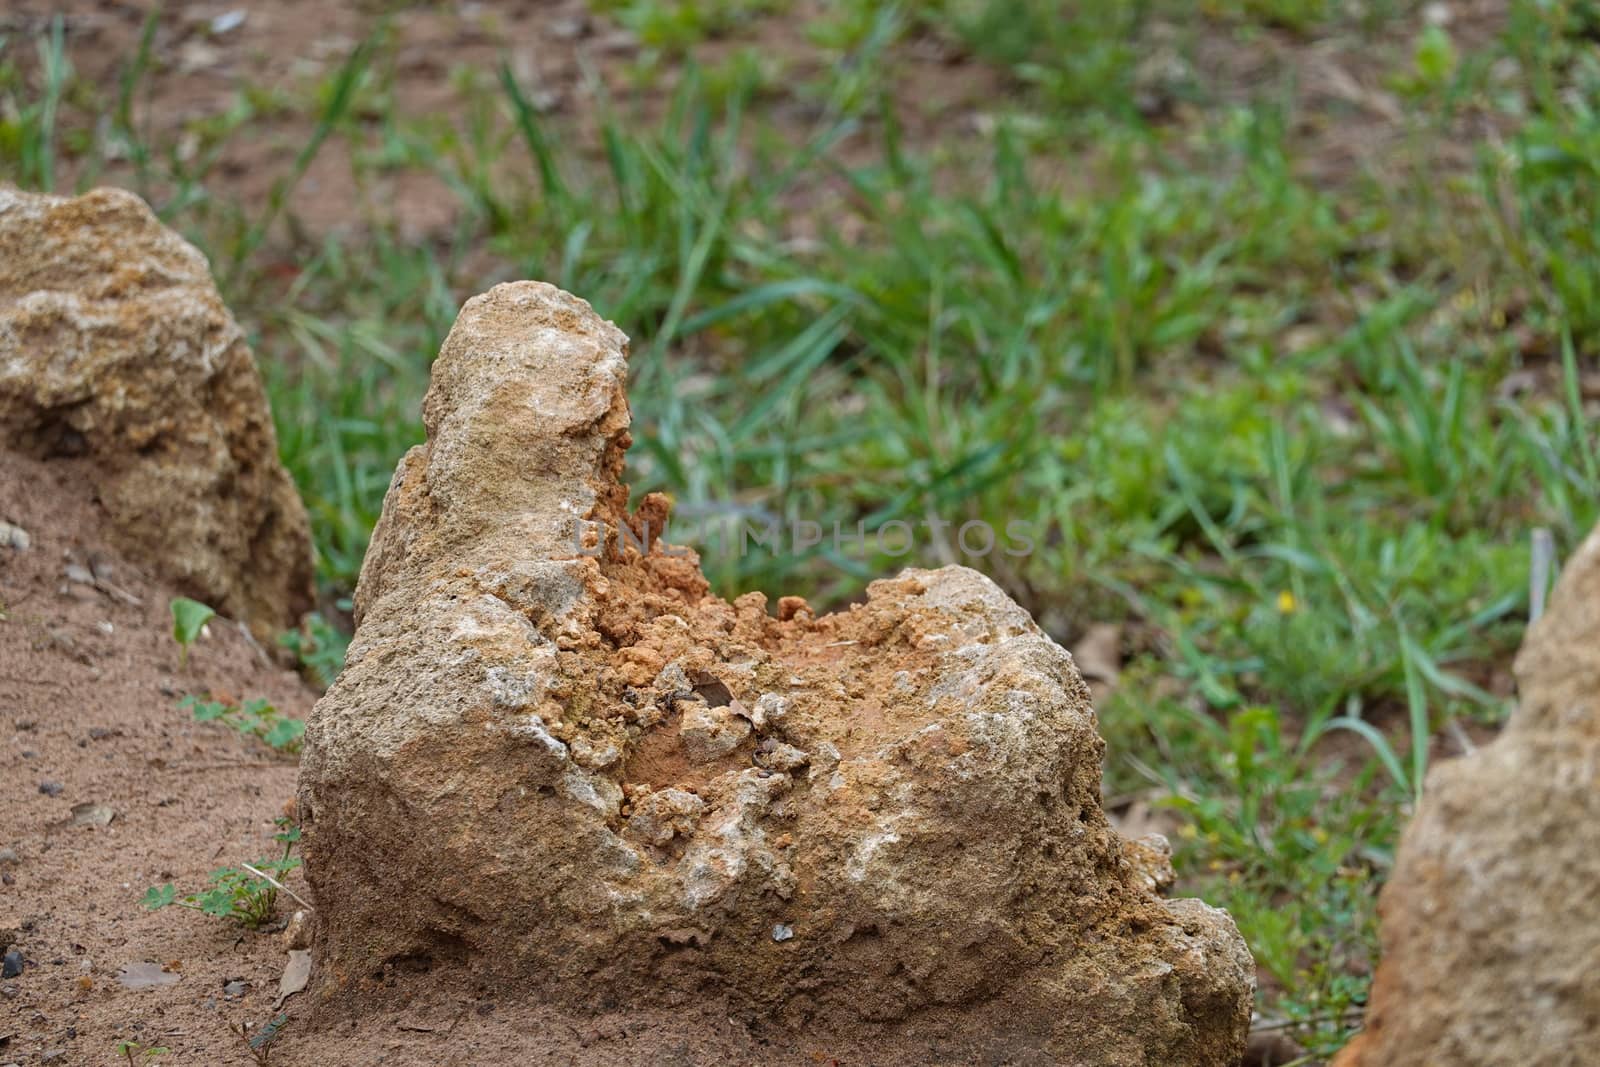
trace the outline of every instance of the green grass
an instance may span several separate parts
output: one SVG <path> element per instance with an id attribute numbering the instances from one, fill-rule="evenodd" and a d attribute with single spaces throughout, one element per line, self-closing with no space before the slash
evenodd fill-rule
<path id="1" fill-rule="evenodd" d="M 1183 889 L 1232 910 L 1265 976 L 1259 1008 L 1320 1056 L 1342 1043 L 1364 998 L 1375 949 L 1375 896 L 1430 759 L 1506 713 L 1505 670 L 1524 624 L 1530 531 L 1543 526 L 1568 551 L 1596 520 L 1600 481 L 1593 396 L 1600 331 L 1600 66 L 1593 4 L 1518 0 L 1489 43 L 1473 48 L 1417 20 L 1418 4 L 1264 0 L 1074 6 L 950 0 L 900 9 L 839 0 L 781 57 L 739 48 L 699 65 L 706 43 L 733 44 L 751 19 L 784 19 L 792 4 L 630 1 L 605 5 L 644 45 L 621 79 L 640 86 L 679 73 L 653 109 L 607 99 L 579 118 L 549 118 L 511 72 L 457 71 L 449 114 L 402 113 L 391 28 L 303 85 L 241 88 L 231 109 L 161 134 L 130 105 L 151 67 L 148 35 L 116 86 L 83 83 L 59 34 L 0 47 L 0 175 L 35 188 L 109 179 L 133 185 L 210 254 L 227 298 L 251 331 L 275 408 L 282 453 L 310 508 L 328 610 L 349 594 L 396 459 L 422 436 L 417 410 L 430 362 L 462 299 L 506 277 L 542 277 L 582 295 L 633 336 L 634 488 L 669 490 L 685 516 L 740 521 L 1026 520 L 1041 534 L 1032 557 L 975 559 L 1065 642 L 1098 621 L 1124 622 L 1126 669 L 1102 711 L 1109 796 L 1146 798 L 1173 816 Z M 1331 42 L 1340 61 L 1369 64 L 1402 113 L 1383 169 L 1316 180 L 1292 63 L 1244 94 L 1201 57 L 1267 43 Z M 359 189 L 408 171 L 438 179 L 459 210 L 449 233 L 419 243 L 384 221 L 379 199 L 354 237 L 308 233 L 294 220 L 294 184 L 329 145 L 344 150 Z M 719 590 L 797 591 L 836 604 L 890 569 L 960 557 L 929 550 L 909 558 L 766 554 L 706 560 Z M 896 91 L 910 51 L 933 42 L 1007 86 L 977 127 L 934 121 Z M 262 202 L 232 201 L 216 165 L 229 143 L 286 114 L 306 117 L 291 170 Z M 325 677 L 338 668 L 340 635 L 319 622 L 291 641 Z M 1366 120 L 1337 108 L 1310 117 L 1322 131 Z"/>

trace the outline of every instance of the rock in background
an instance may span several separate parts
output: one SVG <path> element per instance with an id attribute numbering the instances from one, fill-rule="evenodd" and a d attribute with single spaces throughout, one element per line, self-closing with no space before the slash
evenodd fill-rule
<path id="1" fill-rule="evenodd" d="M 1383 958 L 1376 977 L 1364 1032 L 1337 1059 L 1339 1067 L 1440 1064 L 1533 1067 L 1594 1063 L 1600 1055 L 1600 804 L 1600 535 L 1596 529 L 1569 563 L 1542 618 L 1532 626 L 1515 663 L 1521 703 L 1499 738 L 1473 755 L 1443 764 L 1429 774 L 1423 801 L 1402 840 L 1394 871 L 1381 896 Z"/>
<path id="2" fill-rule="evenodd" d="M 103 509 L 117 547 L 186 593 L 251 626 L 265 638 L 293 625 L 312 605 L 312 556 L 305 510 L 278 458 L 276 437 L 257 369 L 242 332 L 220 300 L 202 254 L 159 222 L 138 196 L 106 188 L 72 199 L 0 189 L 0 452 L 8 450 L 39 460 L 73 460 Z"/>
<path id="3" fill-rule="evenodd" d="M 584 1012 L 703 1009 L 769 1035 L 775 1063 L 800 1033 L 850 1063 L 997 1062 L 1218 1067 L 1239 1060 L 1249 1020 L 1254 965 L 1229 916 L 1196 900 L 1164 901 L 1154 887 L 1171 877 L 1160 848 L 1127 849 L 1100 810 L 1101 745 L 1087 689 L 1068 656 L 986 577 L 956 566 L 873 583 L 865 603 L 820 619 L 798 598 L 782 598 L 775 618 L 758 592 L 728 603 L 709 595 L 694 556 L 651 541 L 666 525 L 666 501 L 652 495 L 630 516 L 620 474 L 629 440 L 624 336 L 580 300 L 542 283 L 505 284 L 466 304 L 436 363 L 424 410 L 428 439 L 400 462 L 363 570 L 348 664 L 309 722 L 300 791 L 308 877 L 317 896 L 320 1000 L 354 1007 L 417 971 Z"/>

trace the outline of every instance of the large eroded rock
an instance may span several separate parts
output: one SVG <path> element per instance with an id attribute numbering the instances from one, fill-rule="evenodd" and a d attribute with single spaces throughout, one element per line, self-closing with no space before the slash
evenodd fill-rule
<path id="1" fill-rule="evenodd" d="M 138 196 L 106 188 L 72 199 L 0 189 L 0 447 L 39 459 L 78 458 L 122 551 L 193 596 L 267 634 L 292 626 L 312 604 L 312 556 L 305 511 L 278 457 L 275 433 L 257 369 L 242 332 L 220 300 L 202 254 L 159 222 Z"/>
<path id="2" fill-rule="evenodd" d="M 1229 917 L 1199 901 L 1159 899 L 1148 849 L 1126 849 L 1099 807 L 1101 744 L 1086 689 L 1068 656 L 986 577 L 955 567 L 873 583 L 865 603 L 820 619 L 791 597 L 772 616 L 759 592 L 728 603 L 710 596 L 695 559 L 637 545 L 667 517 L 656 496 L 629 517 L 619 471 L 629 439 L 624 337 L 580 300 L 540 283 L 505 284 L 467 304 L 439 356 L 424 408 L 428 439 L 400 462 L 360 580 L 357 630 L 345 670 L 310 718 L 301 780 L 306 862 L 321 921 L 319 968 L 325 996 L 421 967 L 445 967 L 576 1010 L 722 1001 L 745 1024 L 817 1039 L 848 1063 L 876 1063 L 975 1062 L 1218 1067 L 1238 1060 L 1254 990 L 1252 960 Z M 771 1063 L 793 1045 L 774 1035 Z M 595 536 L 628 523 L 631 537 Z"/>
<path id="3" fill-rule="evenodd" d="M 1423 801 L 1402 840 L 1394 871 L 1381 896 L 1382 955 L 1364 1031 L 1336 1062 L 1342 1067 L 1458 1064 L 1485 1067 L 1551 1067 L 1595 1063 L 1600 1056 L 1600 792 L 1600 533 L 1595 530 L 1568 564 L 1543 617 L 1531 628 L 1515 665 L 1521 701 L 1501 736 L 1475 754 L 1440 766 L 1429 775 Z"/>

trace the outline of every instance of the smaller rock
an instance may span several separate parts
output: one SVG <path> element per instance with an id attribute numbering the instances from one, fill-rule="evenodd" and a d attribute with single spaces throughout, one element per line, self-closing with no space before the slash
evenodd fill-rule
<path id="1" fill-rule="evenodd" d="M 701 701 L 683 701 L 683 716 L 680 726 L 680 738 L 686 754 L 692 761 L 700 763 L 711 762 L 731 752 L 749 736 L 752 727 L 749 722 L 733 713 L 729 707 L 712 707 Z"/>
<path id="2" fill-rule="evenodd" d="M 64 787 L 61 783 L 51 780 L 44 780 L 39 783 L 38 789 L 40 793 L 50 797 L 59 797 L 64 791 Z"/>
<path id="3" fill-rule="evenodd" d="M 1176 873 L 1172 863 L 1172 848 L 1167 838 L 1161 833 L 1148 833 L 1136 839 L 1125 840 L 1123 844 L 1124 856 L 1143 880 L 1148 891 L 1164 896 L 1176 882 Z"/>
<path id="4" fill-rule="evenodd" d="M 224 983 L 223 988 L 224 997 L 233 998 L 241 997 L 248 991 L 248 986 L 245 981 L 238 979 L 233 979 Z"/>
<path id="5" fill-rule="evenodd" d="M 751 722 L 758 730 L 781 724 L 789 710 L 789 701 L 777 693 L 765 693 L 757 699 L 749 716 Z"/>
<path id="6" fill-rule="evenodd" d="M 653 845 L 664 846 L 680 835 L 689 836 L 706 807 L 704 801 L 695 794 L 675 788 L 668 788 L 658 791 L 641 793 L 633 800 L 633 811 L 628 824 L 630 831 Z"/>
<path id="7" fill-rule="evenodd" d="M 766 738 L 758 745 L 754 760 L 758 767 L 771 770 L 787 772 L 794 771 L 810 763 L 810 757 L 808 753 L 792 745 L 778 741 L 773 738 Z"/>
<path id="8" fill-rule="evenodd" d="M 67 579 L 75 584 L 90 585 L 96 584 L 94 576 L 88 568 L 76 563 L 67 565 L 64 572 Z"/>
<path id="9" fill-rule="evenodd" d="M 8 951 L 0 962 L 0 978 L 8 979 L 20 976 L 24 970 L 24 958 L 19 950 Z"/>
<path id="10" fill-rule="evenodd" d="M 286 948 L 292 951 L 309 949 L 312 935 L 310 919 L 305 910 L 296 910 L 289 920 L 285 928 L 283 938 Z"/>
<path id="11" fill-rule="evenodd" d="M 66 822 L 71 825 L 102 826 L 108 825 L 115 819 L 115 810 L 106 805 L 90 802 L 73 805 L 70 818 Z"/>
<path id="12" fill-rule="evenodd" d="M 66 1055 L 65 1050 L 56 1049 L 41 1051 L 38 1061 L 43 1064 L 53 1063 L 62 1061 Z"/>
<path id="13" fill-rule="evenodd" d="M 4 848 L 0 848 L 0 867 L 13 866 L 20 864 L 20 856 L 16 849 L 9 847 Z"/>
<path id="14" fill-rule="evenodd" d="M 0 548 L 8 548 L 19 552 L 28 550 L 31 545 L 31 538 L 27 531 L 19 526 L 0 520 Z"/>
<path id="15" fill-rule="evenodd" d="M 795 936 L 792 926 L 785 924 L 775 924 L 772 931 L 772 938 L 774 942 L 784 942 L 790 940 Z"/>
<path id="16" fill-rule="evenodd" d="M 211 33 L 219 36 L 229 33 L 243 25 L 247 21 L 248 11 L 244 9 L 234 9 L 222 13 L 212 18 L 210 22 Z"/>

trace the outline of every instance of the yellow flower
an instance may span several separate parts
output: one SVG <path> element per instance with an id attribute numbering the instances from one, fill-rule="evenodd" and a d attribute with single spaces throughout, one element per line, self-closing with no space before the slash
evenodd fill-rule
<path id="1" fill-rule="evenodd" d="M 1293 614 L 1297 609 L 1298 605 L 1293 593 L 1288 590 L 1283 590 L 1278 594 L 1277 601 L 1277 607 L 1281 614 Z"/>

